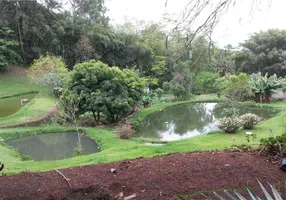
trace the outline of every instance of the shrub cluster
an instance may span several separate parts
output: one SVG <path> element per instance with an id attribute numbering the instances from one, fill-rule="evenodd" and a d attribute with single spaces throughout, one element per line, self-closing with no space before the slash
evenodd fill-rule
<path id="1" fill-rule="evenodd" d="M 133 136 L 134 132 L 134 130 L 133 130 L 131 125 L 127 124 L 121 126 L 118 126 L 116 129 L 117 136 L 121 139 L 129 139 Z"/>
<path id="2" fill-rule="evenodd" d="M 227 133 L 235 133 L 242 125 L 242 121 L 237 117 L 224 117 L 219 120 L 218 128 L 222 130 Z"/>
<path id="3" fill-rule="evenodd" d="M 220 119 L 219 121 L 218 128 L 222 130 L 227 133 L 235 133 L 238 129 L 242 127 L 245 129 L 251 129 L 255 127 L 262 119 L 262 118 L 254 114 L 247 113 L 249 114 L 245 114 L 239 117 L 225 117 Z"/>
<path id="4" fill-rule="evenodd" d="M 262 118 L 254 114 L 248 113 L 246 114 L 245 114 L 241 116 L 240 117 L 241 120 L 243 124 L 243 128 L 246 129 L 253 129 L 262 119 Z"/>
<path id="5" fill-rule="evenodd" d="M 265 138 L 260 139 L 260 144 L 265 150 L 267 152 L 271 155 L 279 155 L 286 156 L 286 145 L 285 147 L 286 141 L 286 133 L 283 134 L 279 136 L 276 136 L 276 137 L 272 135 L 271 137 Z"/>

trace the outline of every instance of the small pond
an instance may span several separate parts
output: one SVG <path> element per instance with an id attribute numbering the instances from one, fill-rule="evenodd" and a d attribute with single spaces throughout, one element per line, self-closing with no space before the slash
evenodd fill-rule
<path id="1" fill-rule="evenodd" d="M 62 159 L 69 158 L 74 156 L 74 149 L 77 147 L 78 137 L 77 133 L 73 132 L 66 132 L 64 133 L 55 133 L 41 134 L 30 136 L 23 137 L 5 141 L 8 145 L 16 149 L 22 155 L 26 155 L 31 157 L 35 160 L 57 160 Z M 94 153 L 100 151 L 99 147 L 92 139 L 85 135 L 81 135 L 81 140 L 83 148 L 83 155 Z"/>
<path id="2" fill-rule="evenodd" d="M 2 117 L 6 117 L 15 113 L 24 105 L 21 105 L 21 99 L 27 99 L 31 100 L 35 97 L 36 93 L 31 93 L 33 94 L 29 94 L 13 97 L 8 98 L 0 99 L 0 118 Z"/>
<path id="3" fill-rule="evenodd" d="M 142 123 L 137 133 L 138 136 L 146 138 L 154 138 L 159 139 L 163 141 L 170 141 L 183 139 L 192 137 L 208 133 L 212 131 L 218 130 L 217 125 L 217 119 L 221 117 L 220 114 L 225 107 L 226 109 L 229 105 L 225 104 L 209 103 L 193 103 L 191 104 L 186 104 L 168 108 L 162 111 L 154 113 L 150 115 L 142 121 Z M 251 113 L 256 114 L 266 119 L 270 118 L 276 115 L 279 111 L 274 109 L 270 109 L 255 107 L 249 107 L 237 106 L 240 115 L 247 113 Z"/>

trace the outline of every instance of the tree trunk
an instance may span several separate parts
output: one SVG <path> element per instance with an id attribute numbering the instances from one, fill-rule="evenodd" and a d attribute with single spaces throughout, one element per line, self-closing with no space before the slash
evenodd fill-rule
<path id="1" fill-rule="evenodd" d="M 97 115 L 97 120 L 100 121 L 100 112 L 98 110 Z"/>
<path id="2" fill-rule="evenodd" d="M 267 93 L 265 93 L 265 97 L 264 102 L 269 103 L 270 102 L 271 94 Z"/>
<path id="3" fill-rule="evenodd" d="M 78 126 L 77 121 L 78 120 L 74 119 L 74 123 L 76 127 L 78 138 L 78 147 L 81 151 L 82 149 L 81 137 Z"/>
<path id="4" fill-rule="evenodd" d="M 23 25 L 20 25 L 20 19 L 18 7 L 19 5 L 18 0 L 15 5 L 16 9 L 16 12 L 17 26 L 19 38 L 19 42 L 21 49 L 22 56 L 24 63 L 26 63 L 24 50 L 22 38 L 21 27 Z"/>
<path id="5" fill-rule="evenodd" d="M 96 123 L 97 119 L 96 121 L 96 116 L 94 111 L 92 111 L 93 117 Z"/>

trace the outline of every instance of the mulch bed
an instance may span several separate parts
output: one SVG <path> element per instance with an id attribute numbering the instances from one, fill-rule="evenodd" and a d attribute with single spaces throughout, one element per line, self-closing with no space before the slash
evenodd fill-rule
<path id="1" fill-rule="evenodd" d="M 258 189 L 256 179 L 260 180 L 264 185 L 268 182 L 276 186 L 280 191 L 283 197 L 286 199 L 286 191 L 285 187 L 286 173 L 279 169 L 279 164 L 270 163 L 265 161 L 265 157 L 255 153 L 243 152 L 201 152 L 197 153 L 188 153 L 174 154 L 152 158 L 143 158 L 123 161 L 107 164 L 100 164 L 58 170 L 69 180 L 72 190 L 67 182 L 60 174 L 55 171 L 36 173 L 31 173 L 25 172 L 15 175 L 0 177 L 0 199 L 11 199 L 15 200 L 54 199 L 70 200 L 75 199 L 116 199 L 120 199 L 135 194 L 134 200 L 142 200 L 179 199 L 178 194 L 192 194 L 202 191 L 209 191 L 227 189 L 244 188 L 248 184 L 254 187 L 254 190 Z M 109 170 L 113 168 L 117 170 L 113 173 Z"/>

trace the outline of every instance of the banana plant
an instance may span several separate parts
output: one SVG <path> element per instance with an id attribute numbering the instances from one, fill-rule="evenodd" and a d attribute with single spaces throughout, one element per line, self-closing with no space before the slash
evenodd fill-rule
<path id="1" fill-rule="evenodd" d="M 224 190 L 225 196 L 229 197 L 227 199 L 236 200 L 245 200 L 249 199 L 254 200 L 261 200 L 261 199 L 250 187 L 246 187 L 248 193 L 250 197 L 251 198 L 244 196 L 236 190 L 233 191 L 233 193 L 226 190 Z M 268 183 L 271 189 L 271 191 L 270 193 L 267 191 L 260 181 L 258 181 L 259 184 L 263 193 L 267 200 L 283 200 L 281 196 L 274 186 Z M 224 197 L 220 194 L 216 192 L 213 192 L 213 194 L 216 198 L 216 199 L 225 200 L 226 200 L 226 198 Z M 207 195 L 203 193 L 202 192 L 202 196 L 203 196 L 208 200 L 213 200 L 214 198 L 211 197 L 211 195 Z M 271 196 L 270 194 L 271 193 L 273 195 Z"/>
<path id="2" fill-rule="evenodd" d="M 256 97 L 256 101 L 261 103 L 270 101 L 271 94 L 273 94 L 274 93 L 276 89 L 281 88 L 285 85 L 286 85 L 286 80 L 281 77 L 277 77 L 277 75 L 275 74 L 271 76 L 268 76 L 268 73 L 267 73 L 263 76 L 260 71 L 259 73 L 251 75 L 250 81 L 249 82 L 249 86 L 252 91 L 255 95 Z"/>

